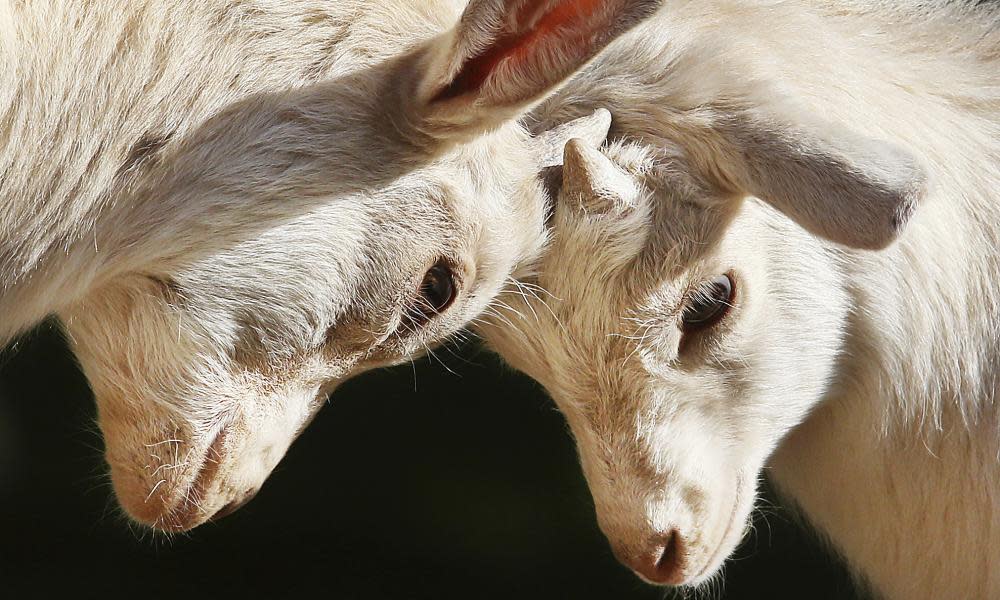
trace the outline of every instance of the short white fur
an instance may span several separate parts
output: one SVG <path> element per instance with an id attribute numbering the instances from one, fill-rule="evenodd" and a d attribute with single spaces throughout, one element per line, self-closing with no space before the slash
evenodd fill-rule
<path id="1" fill-rule="evenodd" d="M 494 307 L 502 317 L 480 331 L 508 362 L 542 382 L 568 419 L 596 505 L 598 521 L 621 560 L 652 580 L 669 531 L 681 535 L 681 562 L 660 583 L 705 584 L 741 540 L 762 471 L 766 473 L 877 594 L 891 599 L 1000 598 L 1000 423 L 996 404 L 1000 373 L 1000 33 L 995 9 L 963 2 L 799 1 L 671 1 L 656 19 L 617 42 L 588 69 L 534 112 L 540 127 L 602 105 L 614 114 L 613 143 L 604 155 L 571 144 L 567 151 L 567 178 L 553 222 L 553 239 L 535 274 L 506 293 Z M 729 272 L 738 286 L 734 306 L 724 320 L 707 331 L 683 333 L 680 318 L 693 288 Z M 874 233 L 856 198 L 885 189 L 914 190 L 912 216 L 899 222 L 898 241 L 887 228 Z M 849 175 L 825 200 L 809 185 L 775 201 L 773 188 L 752 179 L 779 181 L 826 154 L 825 166 Z M 797 197 L 811 203 L 812 217 L 783 202 Z M 823 230 L 824 213 L 835 228 Z"/>

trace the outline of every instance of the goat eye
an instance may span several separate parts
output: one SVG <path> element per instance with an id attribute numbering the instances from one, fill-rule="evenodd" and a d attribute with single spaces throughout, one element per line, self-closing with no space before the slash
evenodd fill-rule
<path id="1" fill-rule="evenodd" d="M 719 322 L 728 312 L 732 306 L 735 288 L 731 275 L 725 274 L 713 278 L 703 283 L 689 295 L 688 302 L 682 314 L 683 329 L 686 333 L 709 328 Z"/>
<path id="2" fill-rule="evenodd" d="M 422 325 L 435 316 L 445 311 L 454 302 L 456 295 L 456 289 L 454 279 L 454 274 L 450 266 L 441 259 L 428 270 L 418 289 L 418 296 L 414 305 L 407 314 L 410 325 Z"/>

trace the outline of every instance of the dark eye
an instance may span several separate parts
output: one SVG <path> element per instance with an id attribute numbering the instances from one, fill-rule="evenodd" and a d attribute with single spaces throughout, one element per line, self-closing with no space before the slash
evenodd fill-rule
<path id="1" fill-rule="evenodd" d="M 407 312 L 407 318 L 410 325 L 420 326 L 424 324 L 432 318 L 446 310 L 455 301 L 456 293 L 453 269 L 441 259 L 427 271 L 420 285 L 415 303 Z"/>
<path id="2" fill-rule="evenodd" d="M 686 306 L 682 314 L 683 328 L 685 332 L 692 332 L 708 328 L 719 322 L 730 310 L 734 296 L 735 285 L 730 275 L 724 274 L 713 278 L 701 284 L 689 295 Z"/>

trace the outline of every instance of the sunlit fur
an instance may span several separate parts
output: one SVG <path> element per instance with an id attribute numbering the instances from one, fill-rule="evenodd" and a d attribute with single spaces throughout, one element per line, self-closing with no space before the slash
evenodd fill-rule
<path id="1" fill-rule="evenodd" d="M 618 34 L 647 14 L 651 0 L 618 0 L 593 18 L 603 35 L 568 35 L 576 54 L 521 52 L 518 68 L 503 68 L 482 87 L 443 103 L 430 100 L 471 54 L 501 36 L 504 12 L 518 10 L 523 0 L 475 0 L 462 20 L 464 0 L 40 0 L 0 2 L 0 346 L 51 313 L 58 316 L 95 393 L 116 494 L 133 519 L 165 530 L 185 530 L 252 496 L 337 382 L 360 371 L 406 359 L 465 325 L 486 306 L 519 264 L 536 255 L 542 243 L 545 196 L 537 175 L 551 162 L 550 151 L 581 132 L 563 128 L 560 140 L 533 137 L 513 119 L 559 82 L 541 71 L 557 67 L 567 76 Z M 447 312 L 416 328 L 403 321 L 426 270 L 443 259 L 454 271 L 459 295 Z M 496 95 L 507 83 L 522 90 L 517 102 Z M 600 21 L 626 15 L 612 27 Z"/>
<path id="2" fill-rule="evenodd" d="M 891 599 L 1000 598 L 1000 434 L 996 403 L 1000 346 L 1000 34 L 994 9 L 958 2 L 807 2 L 672 1 L 655 21 L 624 38 L 535 113 L 541 124 L 601 105 L 616 116 L 609 156 L 632 178 L 613 192 L 589 193 L 567 180 L 552 225 L 552 241 L 536 272 L 499 298 L 481 332 L 510 364 L 541 381 L 567 416 L 594 499 L 599 523 L 620 558 L 634 567 L 655 558 L 655 544 L 674 528 L 682 535 L 680 581 L 693 586 L 709 580 L 742 537 L 760 475 L 765 472 L 877 594 Z M 753 158 L 754 146 L 731 151 L 748 139 L 764 139 L 774 130 L 801 131 L 808 139 L 796 149 L 794 135 L 778 153 L 805 163 L 816 158 L 814 140 L 838 148 L 840 132 L 883 141 L 910 155 L 923 173 L 923 193 L 899 240 L 880 252 L 850 249 L 809 234 L 767 198 L 758 199 L 727 176 Z M 682 334 L 680 315 L 693 289 L 706 280 L 730 271 L 737 285 L 734 304 L 725 319 L 709 330 Z M 848 217 L 861 188 L 837 190 L 844 205 L 826 207 Z M 768 124 L 761 136 L 732 136 L 734 120 L 746 129 Z M 864 171 L 888 155 L 860 152 L 858 173 Z M 859 216 L 852 225 L 859 231 L 871 225 Z M 768 169 L 790 168 L 778 159 Z"/>

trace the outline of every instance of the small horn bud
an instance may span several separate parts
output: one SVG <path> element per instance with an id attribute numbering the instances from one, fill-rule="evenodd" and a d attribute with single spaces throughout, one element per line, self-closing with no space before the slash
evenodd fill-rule
<path id="1" fill-rule="evenodd" d="M 538 135 L 536 140 L 540 153 L 540 165 L 543 169 L 562 164 L 564 147 L 569 140 L 576 138 L 584 140 L 593 147 L 600 147 L 605 141 L 608 135 L 612 120 L 611 114 L 607 109 L 599 108 L 587 116 L 578 118 L 553 128 Z"/>
<path id="2" fill-rule="evenodd" d="M 578 207 L 587 213 L 606 214 L 622 214 L 635 205 L 639 191 L 632 177 L 625 173 L 599 150 L 583 140 L 573 139 L 566 144 L 564 152 L 563 177 L 563 184 L 560 201 Z"/>

